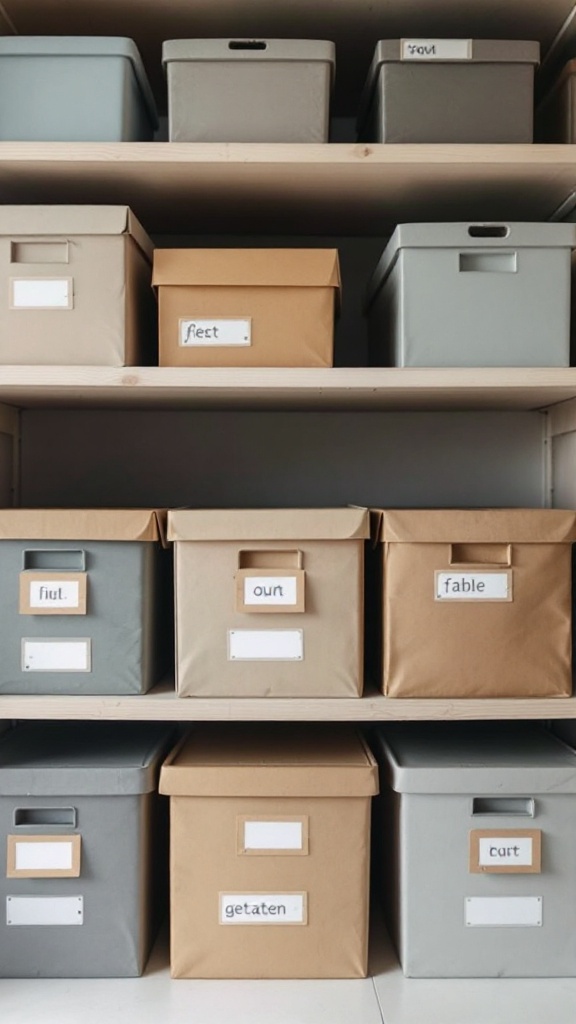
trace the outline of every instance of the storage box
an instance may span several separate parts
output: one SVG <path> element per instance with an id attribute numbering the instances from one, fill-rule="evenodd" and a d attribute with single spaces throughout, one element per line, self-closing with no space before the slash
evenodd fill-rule
<path id="1" fill-rule="evenodd" d="M 308 249 L 200 249 L 175 250 L 155 250 L 153 281 L 158 290 L 159 306 L 159 363 L 167 366 L 333 366 L 334 311 L 338 303 L 340 283 L 338 254 L 336 250 Z"/>
<path id="2" fill-rule="evenodd" d="M 171 967 L 172 977 L 236 978 L 318 978 L 365 977 L 367 969 L 368 883 L 371 797 L 378 789 L 376 762 L 357 733 L 345 727 L 275 725 L 245 726 L 235 724 L 198 730 L 165 762 L 161 774 L 161 792 L 171 796 Z"/>
<path id="3" fill-rule="evenodd" d="M 361 101 L 358 122 L 359 136 L 362 140 L 389 143 L 531 143 L 533 139 L 533 103 L 535 70 L 540 60 L 539 43 L 524 41 L 454 39 L 404 39 L 378 41 Z"/>
<path id="4" fill-rule="evenodd" d="M 138 50 L 132 40 L 124 38 L 57 36 L 5 36 L 0 39 L 0 139 L 19 141 L 145 141 L 151 139 L 158 124 L 155 103 Z"/>
<path id="5" fill-rule="evenodd" d="M 482 722 L 393 726 L 377 737 L 375 750 L 384 763 L 374 833 L 382 852 L 373 865 L 374 877 L 380 876 L 388 893 L 389 920 L 405 975 L 412 977 L 527 977 L 570 976 L 576 975 L 576 946 L 571 908 L 576 903 L 576 866 L 573 841 L 576 830 L 576 755 L 558 739 L 533 726 Z"/>
<path id="6" fill-rule="evenodd" d="M 0 510 L 0 693 L 25 694 L 139 694 L 156 684 L 169 663 L 164 650 L 170 629 L 167 611 L 169 591 L 165 553 L 161 551 L 159 514 L 150 510 Z"/>
<path id="7" fill-rule="evenodd" d="M 572 693 L 571 652 L 571 545 L 576 538 L 576 515 L 573 511 L 529 509 L 492 510 L 403 510 L 382 512 L 377 527 L 382 546 L 383 570 L 383 690 L 389 697 L 437 697 L 462 698 L 507 697 L 566 697 Z"/>
<path id="8" fill-rule="evenodd" d="M 335 44 L 325 41 L 277 39 L 258 40 L 238 39 L 179 39 L 163 43 L 163 61 L 168 81 L 169 139 L 178 142 L 288 142 L 322 143 L 328 141 L 330 92 L 334 74 Z"/>
<path id="9" fill-rule="evenodd" d="M 561 73 L 549 92 L 543 99 L 536 110 L 536 140 L 542 142 L 574 144 L 576 137 L 576 59 L 571 59 L 564 67 Z"/>
<path id="10" fill-rule="evenodd" d="M 169 512 L 168 538 L 175 542 L 175 571 L 177 690 L 182 697 L 359 697 L 363 686 L 363 588 L 364 542 L 369 533 L 368 512 L 363 509 L 236 510 L 185 510 Z"/>
<path id="11" fill-rule="evenodd" d="M 166 727 L 128 723 L 75 723 L 26 724 L 0 737 L 0 825 L 5 853 L 0 878 L 2 912 L 0 920 L 0 977 L 115 977 L 141 975 L 161 912 L 162 889 L 167 866 L 164 860 L 163 816 L 156 791 L 159 766 L 168 738 Z"/>
<path id="12" fill-rule="evenodd" d="M 0 206 L 0 364 L 53 365 L 97 365 L 120 366 L 151 362 L 154 354 L 156 308 L 150 286 L 153 244 L 127 206 Z"/>
<path id="13" fill-rule="evenodd" d="M 382 255 L 368 289 L 369 344 L 372 364 L 403 366 L 569 366 L 570 357 L 571 250 L 576 247 L 576 228 L 572 223 L 448 224 L 403 224 L 397 228 Z"/>

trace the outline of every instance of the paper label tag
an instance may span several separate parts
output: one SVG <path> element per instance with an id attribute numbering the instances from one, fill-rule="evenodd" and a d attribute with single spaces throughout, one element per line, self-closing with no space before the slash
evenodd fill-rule
<path id="1" fill-rule="evenodd" d="M 504 571 L 435 571 L 435 601 L 479 601 L 508 602 L 512 601 L 512 570 Z"/>
<path id="2" fill-rule="evenodd" d="M 468 897 L 465 901 L 465 921 L 467 927 L 540 927 L 542 923 L 542 897 Z"/>
<path id="3" fill-rule="evenodd" d="M 298 661 L 303 660 L 303 630 L 229 630 L 228 635 L 228 654 L 229 660 L 271 660 Z"/>
<path id="4" fill-rule="evenodd" d="M 77 926 L 83 924 L 83 896 L 55 897 L 9 896 L 6 899 L 6 925 L 11 926 L 28 926 L 32 925 L 41 926 L 50 925 Z"/>
<path id="5" fill-rule="evenodd" d="M 239 347 L 251 345 L 251 319 L 241 319 L 226 318 L 222 319 L 179 319 L 179 343 L 181 347 L 204 347 L 227 346 Z"/>
<path id="6" fill-rule="evenodd" d="M 72 278 L 25 278 L 19 279 L 13 278 L 10 282 L 10 309 L 73 309 L 73 295 Z"/>
<path id="7" fill-rule="evenodd" d="M 237 823 L 238 853 L 249 855 L 268 855 L 272 854 L 291 855 L 306 855 L 308 851 L 308 816 L 302 816 L 290 818 L 273 817 L 257 818 L 238 816 Z"/>
<path id="8" fill-rule="evenodd" d="M 25 877 L 34 878 L 80 877 L 81 835 L 51 835 L 39 834 L 23 836 L 7 835 L 7 878 Z"/>
<path id="9" fill-rule="evenodd" d="M 502 829 L 500 830 L 471 830 L 470 835 L 470 872 L 475 873 L 539 873 L 541 869 L 541 830 L 514 830 Z"/>
<path id="10" fill-rule="evenodd" d="M 219 920 L 221 925 L 305 925 L 307 921 L 307 894 L 303 892 L 292 893 L 262 893 L 258 894 L 219 893 Z"/>
<path id="11" fill-rule="evenodd" d="M 27 570 L 20 574 L 20 614 L 35 615 L 63 614 L 76 615 L 86 615 L 87 573 L 40 573 Z"/>
<path id="12" fill-rule="evenodd" d="M 91 642 L 90 638 L 74 639 L 46 639 L 22 638 L 22 655 L 21 668 L 23 672 L 91 672 Z"/>
<path id="13" fill-rule="evenodd" d="M 296 577 L 256 577 L 244 577 L 244 604 L 249 605 L 296 605 L 298 598 Z"/>
<path id="14" fill-rule="evenodd" d="M 419 60 L 424 61 L 441 60 L 470 60 L 472 56 L 472 39 L 402 39 L 401 44 L 401 60 Z"/>
<path id="15" fill-rule="evenodd" d="M 305 570 L 295 569 L 286 574 L 279 570 L 265 570 L 239 569 L 236 574 L 236 611 L 243 613 L 303 613 L 305 609 Z"/>

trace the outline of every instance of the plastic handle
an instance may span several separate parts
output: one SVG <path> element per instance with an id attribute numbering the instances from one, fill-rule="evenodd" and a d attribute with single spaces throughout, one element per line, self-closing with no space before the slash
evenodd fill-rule
<path id="1" fill-rule="evenodd" d="M 231 40 L 228 44 L 228 48 L 232 50 L 259 51 L 263 51 L 267 49 L 267 42 L 256 40 Z"/>
<path id="2" fill-rule="evenodd" d="M 468 228 L 468 235 L 473 238 L 507 238 L 510 233 L 510 227 L 506 225 L 483 225 L 470 225 Z"/>
<path id="3" fill-rule="evenodd" d="M 71 572 L 84 572 L 86 568 L 86 552 L 82 549 L 28 549 L 23 551 L 23 570 L 41 570 Z"/>
<path id="4" fill-rule="evenodd" d="M 535 809 L 534 801 L 532 798 L 510 797 L 483 797 L 481 798 L 473 798 L 472 815 L 479 815 L 502 816 L 523 816 L 534 817 Z"/>
<path id="5" fill-rule="evenodd" d="M 64 826 L 74 828 L 76 827 L 76 809 L 73 807 L 40 807 L 36 808 L 14 808 L 14 827 L 39 826 Z"/>

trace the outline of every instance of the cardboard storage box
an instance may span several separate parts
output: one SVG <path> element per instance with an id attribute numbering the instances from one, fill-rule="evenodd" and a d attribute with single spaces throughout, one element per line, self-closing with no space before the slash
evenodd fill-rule
<path id="1" fill-rule="evenodd" d="M 445 39 L 399 39 L 378 41 L 361 101 L 358 122 L 358 133 L 362 140 L 383 143 L 531 143 L 533 139 L 533 113 L 534 76 L 541 57 L 538 42 L 499 40 Z"/>
<path id="2" fill-rule="evenodd" d="M 178 142 L 253 142 L 322 143 L 328 141 L 330 92 L 334 74 L 335 44 L 326 41 L 278 39 L 180 39 L 163 42 L 163 60 L 168 82 L 169 139 Z"/>
<path id="3" fill-rule="evenodd" d="M 161 520 L 153 510 L 41 510 L 5 509 L 0 511 L 0 693 L 25 694 L 138 694 L 148 690 L 167 668 L 163 632 L 169 638 L 170 625 L 166 612 L 170 590 L 165 579 L 167 553 L 161 550 Z"/>
<path id="4" fill-rule="evenodd" d="M 309 249 L 157 249 L 154 255 L 153 283 L 158 289 L 159 315 L 159 364 L 167 366 L 332 366 L 335 311 L 339 300 L 340 278 L 337 250 Z"/>
<path id="5" fill-rule="evenodd" d="M 571 59 L 564 67 L 560 75 L 547 95 L 543 98 L 536 111 L 536 140 L 542 142 L 574 144 L 576 137 L 576 59 Z"/>
<path id="6" fill-rule="evenodd" d="M 344 726 L 235 725 L 199 729 L 164 763 L 159 789 L 171 797 L 171 971 L 173 977 L 234 978 L 316 978 L 365 977 L 367 971 L 370 805 L 378 786 L 376 762 L 358 734 Z"/>
<path id="7" fill-rule="evenodd" d="M 368 512 L 363 509 L 237 510 L 186 510 L 169 512 L 168 538 L 175 542 L 176 670 L 178 695 L 186 697 L 359 697 L 363 687 L 363 592 L 364 542 L 369 533 Z"/>
<path id="8" fill-rule="evenodd" d="M 384 251 L 369 286 L 367 307 L 371 361 L 378 365 L 463 367 L 508 366 L 569 366 L 570 357 L 571 254 L 576 245 L 576 225 L 548 223 L 474 224 L 447 223 L 443 224 L 403 224 L 397 228 Z"/>
<path id="9" fill-rule="evenodd" d="M 106 142 L 150 140 L 158 124 L 155 103 L 139 53 L 133 41 L 125 38 L 57 36 L 6 36 L 0 38 L 0 139 L 21 141 Z"/>
<path id="10" fill-rule="evenodd" d="M 572 693 L 571 654 L 571 546 L 576 538 L 576 513 L 570 511 L 530 509 L 503 509 L 495 510 L 400 510 L 380 512 L 377 528 L 382 547 L 383 571 L 383 691 L 390 697 L 441 697 L 472 698 L 495 697 L 566 697 Z"/>
<path id="11" fill-rule="evenodd" d="M 127 206 L 0 206 L 0 364 L 125 366 L 152 362 L 156 308 L 150 286 L 153 244 Z"/>
<path id="12" fill-rule="evenodd" d="M 385 897 L 390 927 L 405 975 L 412 977 L 544 977 L 576 975 L 576 946 L 571 909 L 576 902 L 576 863 L 573 852 L 576 829 L 576 755 L 560 741 L 536 726 L 487 722 L 414 725 L 399 724 L 384 729 L 375 739 L 374 749 L 382 763 L 381 796 L 375 803 L 373 876 Z"/>

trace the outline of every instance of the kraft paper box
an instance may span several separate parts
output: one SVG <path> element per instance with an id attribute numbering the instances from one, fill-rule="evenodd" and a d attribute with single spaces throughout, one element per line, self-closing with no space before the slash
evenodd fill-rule
<path id="1" fill-rule="evenodd" d="M 168 513 L 168 539 L 175 542 L 176 672 L 178 694 L 183 697 L 359 697 L 363 687 L 363 592 L 364 542 L 369 533 L 369 517 L 366 509 L 344 508 L 340 509 L 179 510 Z"/>
<path id="2" fill-rule="evenodd" d="M 158 249 L 154 255 L 153 284 L 158 289 L 159 311 L 159 362 L 161 366 L 240 366 L 331 367 L 333 363 L 334 318 L 339 296 L 340 282 L 338 251 L 314 249 Z"/>
<path id="3" fill-rule="evenodd" d="M 342 726 L 234 725 L 198 729 L 168 758 L 161 771 L 160 791 L 171 796 L 171 971 L 173 977 L 236 978 L 318 978 L 365 977 L 367 969 L 368 888 L 371 796 L 378 791 L 377 765 L 357 732 Z"/>
<path id="4" fill-rule="evenodd" d="M 383 691 L 390 697 L 566 697 L 572 693 L 571 650 L 571 546 L 576 537 L 576 512 L 534 509 L 503 509 L 495 510 L 399 510 L 379 512 L 376 517 L 383 558 Z"/>
<path id="5" fill-rule="evenodd" d="M 118 367 L 153 362 L 156 308 L 150 286 L 153 244 L 127 206 L 2 206 L 0 210 L 0 364 L 53 365 L 105 365 Z"/>

